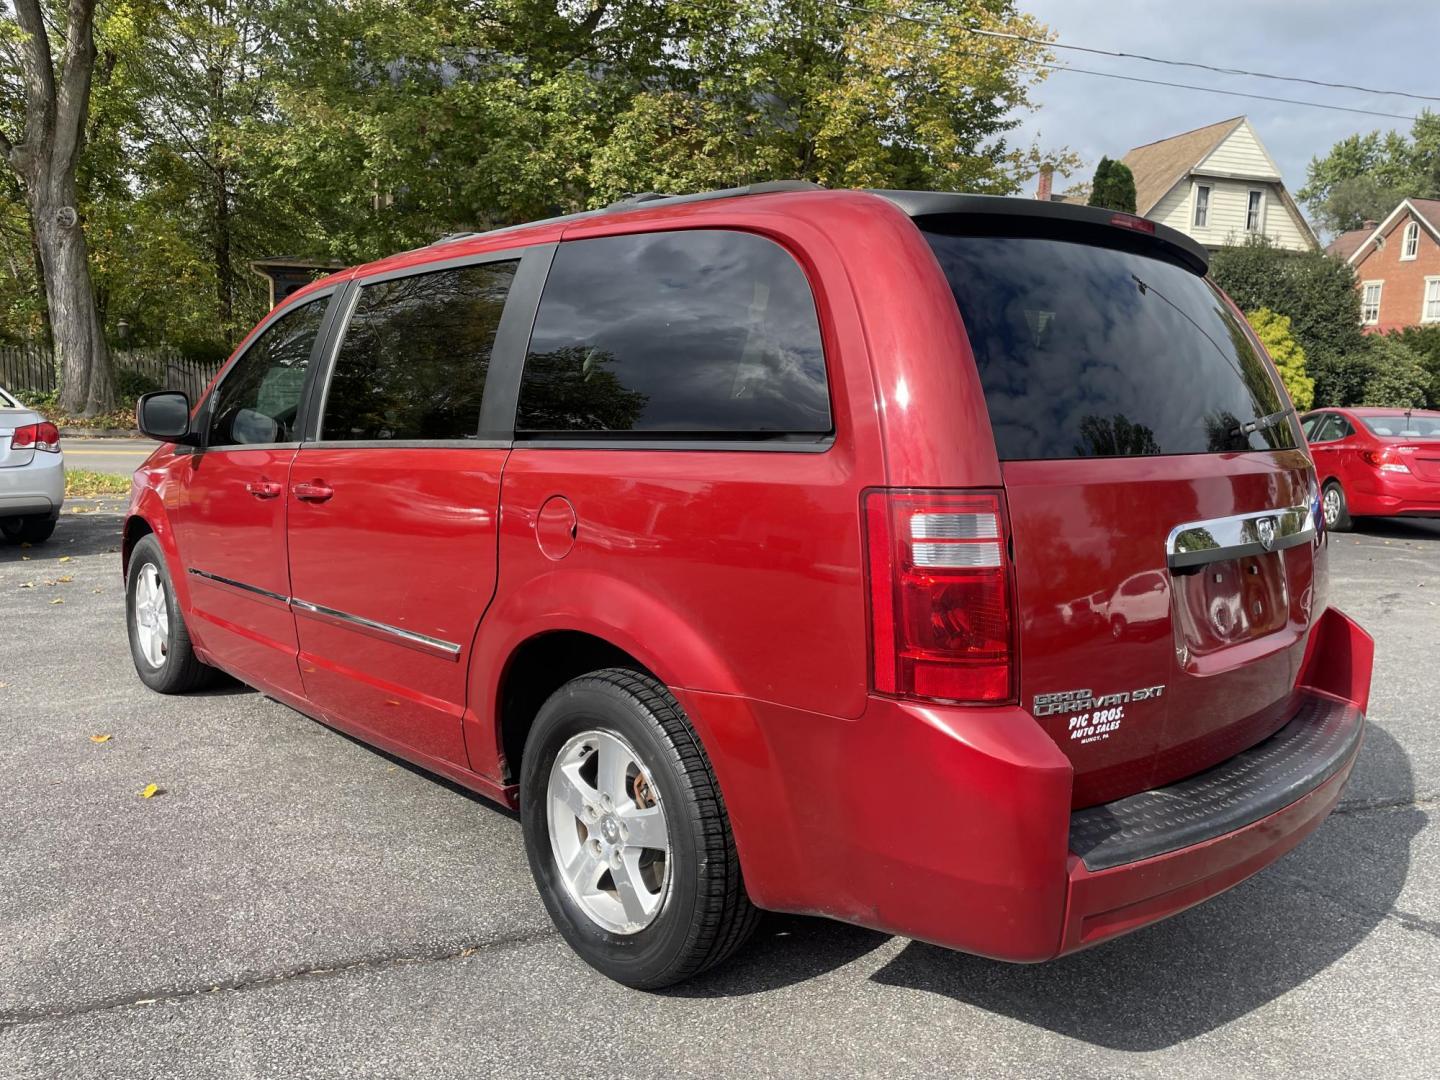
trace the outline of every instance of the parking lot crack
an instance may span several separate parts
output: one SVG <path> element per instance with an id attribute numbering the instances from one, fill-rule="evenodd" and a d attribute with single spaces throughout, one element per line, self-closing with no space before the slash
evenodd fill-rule
<path id="1" fill-rule="evenodd" d="M 299 980 L 317 980 L 408 964 L 442 963 L 490 952 L 497 952 L 533 944 L 555 936 L 555 931 L 549 926 L 525 930 L 455 946 L 426 950 L 409 950 L 377 954 L 329 964 L 306 964 L 271 972 L 239 976 L 235 978 L 192 985 L 119 993 L 69 1006 L 23 1008 L 0 1013 L 0 1029 L 38 1023 L 64 1021 L 111 1010 L 179 1002 L 216 993 L 240 993 L 268 988 Z"/>

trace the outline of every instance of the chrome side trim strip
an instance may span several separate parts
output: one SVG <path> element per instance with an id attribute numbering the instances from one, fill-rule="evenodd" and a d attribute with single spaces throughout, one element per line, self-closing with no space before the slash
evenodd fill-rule
<path id="1" fill-rule="evenodd" d="M 289 604 L 295 612 L 362 632 L 393 642 L 397 641 L 433 655 L 454 661 L 458 659 L 462 648 L 459 644 L 435 638 L 292 597 Z"/>
<path id="2" fill-rule="evenodd" d="M 252 585 L 195 568 L 188 568 L 187 572 L 191 575 L 247 593 L 260 596 L 277 602 L 283 605 L 287 605 L 291 602 L 289 597 Z"/>
<path id="3" fill-rule="evenodd" d="M 1315 540 L 1317 533 L 1311 509 L 1306 505 L 1236 515 L 1182 524 L 1171 530 L 1166 542 L 1167 564 L 1172 571 L 1183 571 L 1215 562 L 1262 554 L 1295 546 Z"/>

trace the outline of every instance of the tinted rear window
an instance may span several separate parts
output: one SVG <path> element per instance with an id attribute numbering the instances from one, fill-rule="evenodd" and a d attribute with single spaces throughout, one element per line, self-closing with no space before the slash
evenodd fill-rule
<path id="1" fill-rule="evenodd" d="M 1294 427 L 1289 420 L 1242 435 L 1240 425 L 1288 408 L 1244 330 L 1206 280 L 1173 263 L 1127 251 L 1038 237 L 969 236 L 929 230 L 926 235 L 952 287 L 973 349 L 1001 460 L 1186 454 L 1294 447 Z"/>
<path id="2" fill-rule="evenodd" d="M 538 310 L 520 390 L 517 431 L 576 434 L 643 433 L 757 437 L 825 434 L 831 427 L 826 371 L 815 304 L 805 275 L 793 258 L 775 242 L 751 234 L 716 230 L 691 230 L 576 240 L 559 245 Z"/>

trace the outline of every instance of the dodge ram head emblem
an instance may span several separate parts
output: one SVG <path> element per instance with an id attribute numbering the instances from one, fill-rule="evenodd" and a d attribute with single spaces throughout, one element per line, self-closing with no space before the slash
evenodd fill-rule
<path id="1" fill-rule="evenodd" d="M 1272 549 L 1275 539 L 1276 519 L 1272 517 L 1263 517 L 1256 520 L 1257 537 L 1263 549 L 1268 552 Z"/>

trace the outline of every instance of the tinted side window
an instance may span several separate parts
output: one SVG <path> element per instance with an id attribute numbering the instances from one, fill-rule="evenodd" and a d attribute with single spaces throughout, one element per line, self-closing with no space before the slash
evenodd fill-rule
<path id="1" fill-rule="evenodd" d="M 750 234 L 714 229 L 587 239 L 562 244 L 557 251 L 538 311 L 520 388 L 517 431 L 602 434 L 616 432 L 767 435 L 829 433 L 831 422 L 824 359 L 814 300 L 802 269 L 780 245 Z"/>
<path id="2" fill-rule="evenodd" d="M 396 278 L 364 286 L 340 347 L 328 390 L 320 435 L 323 440 L 453 440 L 477 437 L 482 395 L 496 333 L 518 261 L 486 263 Z"/>
<path id="3" fill-rule="evenodd" d="M 328 297 L 308 302 L 278 318 L 251 344 L 230 369 L 212 396 L 206 442 L 208 447 L 297 441 L 296 423 L 309 361 L 328 303 Z"/>

